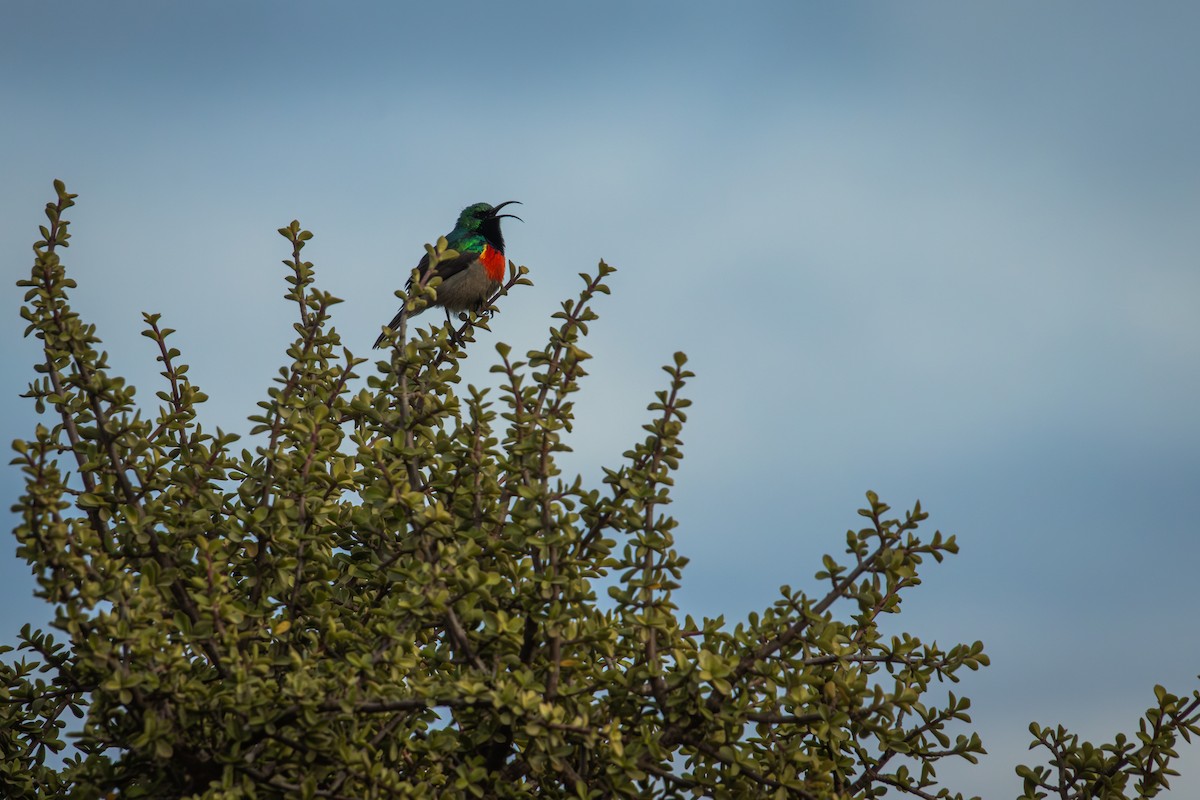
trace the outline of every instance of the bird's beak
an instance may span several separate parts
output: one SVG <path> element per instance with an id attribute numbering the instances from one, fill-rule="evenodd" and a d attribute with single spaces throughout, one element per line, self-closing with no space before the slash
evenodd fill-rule
<path id="1" fill-rule="evenodd" d="M 520 217 L 512 214 L 499 214 L 498 212 L 507 205 L 514 204 L 521 204 L 521 201 L 506 201 L 494 207 L 493 210 L 492 217 L 496 219 L 503 218 L 514 218 L 523 221 Z"/>

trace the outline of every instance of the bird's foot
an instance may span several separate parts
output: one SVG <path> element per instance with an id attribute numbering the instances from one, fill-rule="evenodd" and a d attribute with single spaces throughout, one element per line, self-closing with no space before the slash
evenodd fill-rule
<path id="1" fill-rule="evenodd" d="M 453 323 L 449 323 L 447 327 L 449 344 L 456 347 L 462 346 L 465 342 L 465 337 L 461 334 Z"/>

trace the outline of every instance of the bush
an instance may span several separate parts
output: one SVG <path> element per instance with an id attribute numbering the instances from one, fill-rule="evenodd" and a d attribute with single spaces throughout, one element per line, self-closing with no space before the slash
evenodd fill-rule
<path id="1" fill-rule="evenodd" d="M 295 222 L 280 231 L 292 246 L 288 298 L 299 310 L 289 360 L 253 420 L 252 447 L 236 450 L 237 436 L 200 425 L 196 407 L 205 400 L 157 315 L 145 315 L 146 335 L 156 343 L 164 381 L 153 416 L 138 412 L 133 387 L 110 372 L 94 329 L 70 309 L 60 250 L 69 244 L 65 212 L 75 198 L 57 181 L 21 313 L 45 351 L 27 395 L 48 421 L 14 447 L 27 481 L 15 534 L 65 641 L 26 627 L 20 635 L 22 659 L 0 663 L 0 785 L 5 797 L 153 798 L 614 797 L 869 798 L 891 791 L 920 797 L 951 796 L 935 786 L 937 762 L 984 753 L 978 734 L 946 732 L 970 720 L 966 697 L 931 698 L 933 685 L 989 663 L 980 642 L 941 649 L 909 635 L 884 638 L 877 624 L 918 581 L 923 562 L 957 552 L 954 538 L 919 531 L 927 516 L 919 504 L 898 518 L 870 492 L 862 529 L 846 533 L 845 557 L 826 556 L 817 577 L 828 589 L 819 597 L 785 587 L 771 607 L 739 624 L 681 616 L 672 600 L 686 562 L 674 549 L 670 496 L 686 414 L 686 358 L 676 353 L 640 439 L 597 488 L 561 474 L 555 460 L 575 422 L 572 399 L 590 357 L 580 346 L 612 268 L 603 263 L 556 315 L 547 345 L 516 361 L 506 345 L 496 345 L 498 390 L 459 385 L 459 367 L 487 319 L 473 316 L 456 332 L 399 329 L 359 391 L 352 390 L 366 361 L 343 348 L 328 314 L 337 299 L 317 289 L 301 250 L 311 235 Z M 1028 797 L 1142 797 L 1166 786 L 1176 736 L 1197 731 L 1200 695 L 1185 702 L 1160 690 L 1138 740 L 1096 748 L 1060 730 L 1034 728 L 1055 769 L 1021 767 Z M 399 295 L 411 312 L 434 296 L 437 280 Z M 77 717 L 73 755 L 58 760 L 69 711 Z M 511 265 L 505 292 L 528 283 L 525 268 Z M 454 257 L 444 241 L 429 249 L 433 260 Z"/>

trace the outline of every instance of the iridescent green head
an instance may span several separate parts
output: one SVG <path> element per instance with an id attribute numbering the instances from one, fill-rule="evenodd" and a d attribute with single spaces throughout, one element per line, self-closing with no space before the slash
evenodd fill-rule
<path id="1" fill-rule="evenodd" d="M 485 203 L 477 203 L 467 207 L 461 212 L 453 232 L 448 238 L 453 242 L 457 238 L 464 238 L 472 236 L 481 236 L 496 250 L 503 252 L 504 244 L 500 226 L 500 219 L 509 217 L 521 220 L 516 215 L 499 213 L 501 209 L 510 204 L 520 204 L 519 201 L 507 201 L 496 206 Z"/>

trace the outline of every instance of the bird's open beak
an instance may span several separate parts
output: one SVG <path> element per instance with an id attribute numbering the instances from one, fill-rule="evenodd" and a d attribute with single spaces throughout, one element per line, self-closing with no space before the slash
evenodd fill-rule
<path id="1" fill-rule="evenodd" d="M 507 205 L 514 204 L 521 204 L 521 201 L 506 201 L 494 207 L 493 210 L 492 217 L 496 219 L 503 218 L 512 218 L 520 220 L 518 221 L 523 221 L 519 216 L 511 214 L 499 214 L 498 212 Z"/>

